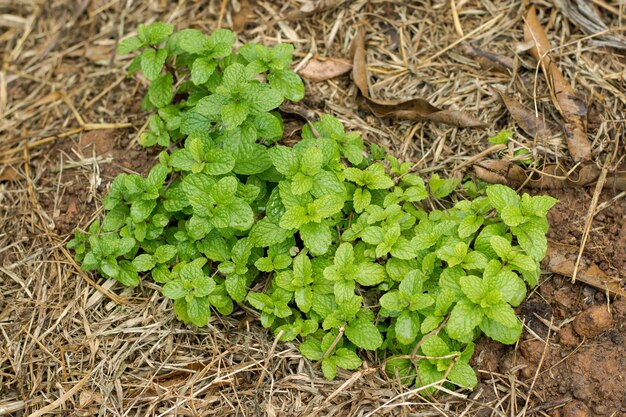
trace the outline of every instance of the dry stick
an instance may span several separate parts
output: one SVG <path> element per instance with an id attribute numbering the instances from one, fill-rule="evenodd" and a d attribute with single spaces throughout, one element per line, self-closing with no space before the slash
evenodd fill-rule
<path id="1" fill-rule="evenodd" d="M 454 24 L 454 26 L 459 36 L 464 37 L 464 35 L 460 21 L 457 9 L 455 0 L 451 0 L 451 8 Z"/>
<path id="2" fill-rule="evenodd" d="M 608 162 L 609 156 L 608 154 L 595 187 L 593 196 L 587 215 L 586 223 L 583 231 L 583 235 L 578 254 L 572 275 L 571 283 L 575 283 L 583 253 L 589 234 L 593 219 L 595 215 L 596 209 L 601 192 L 607 177 L 608 169 Z"/>

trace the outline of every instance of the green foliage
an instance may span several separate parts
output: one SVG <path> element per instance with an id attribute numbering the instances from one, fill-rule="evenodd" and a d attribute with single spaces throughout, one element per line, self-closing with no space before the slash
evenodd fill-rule
<path id="1" fill-rule="evenodd" d="M 85 270 L 93 270 L 131 287 L 150 277 L 162 287 L 162 294 L 173 301 L 173 309 L 179 320 L 199 326 L 207 325 L 213 310 L 227 316 L 241 302 L 257 310 L 262 324 L 284 340 L 300 339 L 302 355 L 319 362 L 326 377 L 333 380 L 338 368 L 353 370 L 361 365 L 359 350 L 373 350 L 392 357 L 386 369 L 408 383 L 427 384 L 445 377 L 458 386 L 473 387 L 477 379 L 468 363 L 473 351 L 472 341 L 482 333 L 504 343 L 515 343 L 522 327 L 513 310 L 526 296 L 526 287 L 537 285 L 539 263 L 546 251 L 547 212 L 557 201 L 549 197 L 519 196 L 515 191 L 500 185 L 487 186 L 486 193 L 471 182 L 463 184 L 473 198 L 452 203 L 459 181 L 432 176 L 427 183 L 380 147 L 372 146 L 368 152 L 358 133 L 346 132 L 342 124 L 330 115 L 302 129 L 302 140 L 292 147 L 270 144 L 282 137 L 282 119 L 275 111 L 284 99 L 299 100 L 304 94 L 302 81 L 289 69 L 293 47 L 284 44 L 271 48 L 250 43 L 232 52 L 233 34 L 221 29 L 208 36 L 190 28 L 173 34 L 171 25 L 157 23 L 139 28 L 137 37 L 120 42 L 119 53 L 141 50 L 132 69 L 140 69 L 151 83 L 144 105 L 155 111 L 141 140 L 143 145 L 168 147 L 146 177 L 124 174 L 117 176 L 104 200 L 105 218 L 92 224 L 87 233 L 78 232 L 69 245 Z M 406 357 L 421 340 L 416 363 L 393 356 Z M 436 211 L 427 200 L 447 198 Z"/>

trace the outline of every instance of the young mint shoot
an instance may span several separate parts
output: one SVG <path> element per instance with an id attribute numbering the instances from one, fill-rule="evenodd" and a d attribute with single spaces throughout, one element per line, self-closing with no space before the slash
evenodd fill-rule
<path id="1" fill-rule="evenodd" d="M 550 197 L 522 195 L 502 185 L 479 187 L 468 181 L 463 187 L 472 198 L 451 204 L 460 181 L 432 175 L 427 182 L 411 172 L 412 163 L 400 162 L 377 144 L 367 148 L 357 132 L 347 132 L 338 120 L 328 115 L 302 129 L 302 140 L 292 147 L 276 144 L 283 136 L 283 123 L 278 108 L 284 100 L 298 101 L 304 97 L 304 84 L 290 68 L 294 47 L 282 43 L 272 48 L 251 43 L 233 51 L 234 34 L 221 29 L 208 36 L 193 28 L 175 32 L 170 24 L 155 23 L 138 27 L 137 36 L 124 39 L 119 46 L 120 55 L 138 51 L 129 72 L 141 72 L 150 85 L 143 106 L 154 111 L 140 140 L 143 145 L 167 148 L 147 176 L 119 174 L 103 202 L 106 215 L 68 243 L 84 270 L 94 270 L 127 286 L 139 286 L 142 280 L 151 279 L 161 286 L 163 296 L 173 300 L 173 311 L 181 321 L 204 327 L 215 312 L 228 316 L 242 302 L 258 311 L 261 324 L 286 341 L 298 339 L 303 356 L 319 362 L 326 378 L 334 379 L 339 369 L 354 370 L 361 366 L 364 350 L 377 351 L 386 361 L 385 371 L 404 382 L 424 385 L 447 378 L 450 385 L 472 388 L 477 378 L 468 363 L 473 353 L 473 341 L 482 334 L 508 345 L 516 342 L 523 328 L 514 310 L 539 279 L 539 263 L 546 254 L 547 211 L 558 201 Z M 433 210 L 429 200 L 448 198 L 436 206 L 449 208 Z M 498 144 L 508 136 L 504 133 L 491 140 Z"/>

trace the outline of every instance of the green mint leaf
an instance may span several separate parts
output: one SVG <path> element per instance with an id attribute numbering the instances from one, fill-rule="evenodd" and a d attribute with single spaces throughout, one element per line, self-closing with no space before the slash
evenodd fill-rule
<path id="1" fill-rule="evenodd" d="M 245 99 L 249 104 L 251 113 L 255 115 L 271 111 L 279 107 L 283 101 L 283 97 L 278 90 L 271 88 L 265 84 L 260 84 L 258 85 L 254 85 L 245 92 Z"/>
<path id="2" fill-rule="evenodd" d="M 489 318 L 509 328 L 515 328 L 518 326 L 519 322 L 512 307 L 505 302 L 503 302 L 484 309 L 485 315 Z"/>
<path id="3" fill-rule="evenodd" d="M 204 84 L 208 81 L 210 77 L 214 72 L 217 66 L 216 62 L 207 58 L 197 58 L 193 63 L 191 67 L 191 77 L 192 81 L 195 85 L 199 85 Z"/>
<path id="4" fill-rule="evenodd" d="M 292 177 L 300 170 L 299 159 L 297 153 L 294 149 L 283 146 L 276 146 L 271 149 L 269 153 L 272 163 L 277 170 L 288 178 Z"/>
<path id="5" fill-rule="evenodd" d="M 150 270 L 155 266 L 155 262 L 153 256 L 149 254 L 142 254 L 133 259 L 132 263 L 135 268 L 137 272 L 142 272 Z"/>
<path id="6" fill-rule="evenodd" d="M 488 141 L 493 144 L 507 144 L 510 139 L 512 136 L 512 132 L 507 130 L 501 130 L 497 135 L 489 137 Z"/>
<path id="7" fill-rule="evenodd" d="M 300 345 L 299 349 L 303 356 L 311 360 L 317 361 L 322 359 L 324 353 L 321 348 L 321 343 L 319 340 L 309 337 Z"/>
<path id="8" fill-rule="evenodd" d="M 365 320 L 358 319 L 353 321 L 346 327 L 345 332 L 346 337 L 359 348 L 370 350 L 376 350 L 381 346 L 383 341 L 380 332 L 373 323 Z"/>
<path id="9" fill-rule="evenodd" d="M 313 255 L 318 256 L 325 254 L 328 250 L 329 247 L 332 242 L 332 234 L 328 226 L 321 223 L 308 223 L 300 226 L 300 236 L 306 247 L 310 250 Z M 281 221 L 281 228 L 282 226 L 282 219 Z"/>
<path id="10" fill-rule="evenodd" d="M 371 201 L 371 194 L 369 190 L 359 187 L 355 189 L 353 196 L 353 202 L 354 208 L 357 213 L 361 213 L 370 205 Z"/>
<path id="11" fill-rule="evenodd" d="M 249 236 L 255 246 L 260 247 L 266 247 L 284 242 L 287 239 L 293 235 L 292 231 L 288 229 L 284 229 L 273 223 L 267 218 L 265 218 L 257 222 L 252 228 L 249 234 Z"/>
<path id="12" fill-rule="evenodd" d="M 522 326 L 519 320 L 515 327 L 508 327 L 503 325 L 498 322 L 485 316 L 480 324 L 480 329 L 490 338 L 505 344 L 514 344 L 520 337 L 522 330 Z"/>
<path id="13" fill-rule="evenodd" d="M 419 317 L 416 313 L 405 310 L 397 317 L 395 325 L 396 338 L 400 343 L 408 345 L 414 342 L 419 333 L 420 327 L 420 322 Z"/>
<path id="14" fill-rule="evenodd" d="M 189 293 L 189 289 L 184 285 L 183 281 L 179 280 L 174 280 L 166 283 L 162 290 L 162 294 L 166 297 L 175 300 L 181 299 L 185 297 Z"/>
<path id="15" fill-rule="evenodd" d="M 198 30 L 194 29 L 183 29 L 174 35 L 175 40 L 180 48 L 185 52 L 193 54 L 200 54 L 205 50 L 207 37 L 203 33 Z"/>
<path id="16" fill-rule="evenodd" d="M 401 311 L 405 308 L 407 304 L 400 296 L 400 292 L 396 290 L 392 290 L 382 295 L 379 301 L 380 305 L 385 309 L 391 311 Z"/>
<path id="17" fill-rule="evenodd" d="M 243 102 L 233 102 L 224 105 L 221 107 L 220 112 L 223 122 L 231 129 L 241 125 L 246 119 L 249 113 L 249 107 L 247 103 Z"/>
<path id="18" fill-rule="evenodd" d="M 448 376 L 448 380 L 462 387 L 468 388 L 472 388 L 476 386 L 478 382 L 476 375 L 474 371 L 471 366 L 464 362 L 458 361 L 453 367 Z"/>
<path id="19" fill-rule="evenodd" d="M 374 263 L 362 263 L 356 266 L 356 273 L 355 278 L 358 283 L 364 286 L 374 286 L 380 284 L 386 277 L 385 269 L 382 265 Z"/>
<path id="20" fill-rule="evenodd" d="M 141 55 L 141 69 L 147 79 L 152 81 L 156 79 L 160 74 L 167 57 L 167 52 L 163 49 L 153 50 L 155 49 L 146 49 Z"/>
<path id="21" fill-rule="evenodd" d="M 194 298 L 188 302 L 187 309 L 187 313 L 189 318 L 191 322 L 197 326 L 206 326 L 211 315 L 210 303 L 207 297 L 202 298 Z"/>
<path id="22" fill-rule="evenodd" d="M 346 348 L 338 348 L 334 355 L 334 359 L 337 366 L 344 369 L 350 370 L 354 370 L 360 367 L 362 363 L 362 361 L 355 352 Z"/>
<path id="23" fill-rule="evenodd" d="M 130 37 L 122 40 L 119 44 L 117 49 L 117 53 L 121 55 L 125 55 L 138 49 L 144 45 L 137 37 Z"/>
<path id="24" fill-rule="evenodd" d="M 473 303 L 480 304 L 484 297 L 486 292 L 485 286 L 482 279 L 478 277 L 474 276 L 462 276 L 459 280 L 460 287 L 463 292 Z"/>
<path id="25" fill-rule="evenodd" d="M 138 26 L 138 38 L 145 44 L 153 45 L 157 45 L 163 42 L 167 36 L 171 35 L 173 31 L 173 25 L 168 23 L 160 22 L 154 22 L 146 26 L 142 24 Z"/>
<path id="26" fill-rule="evenodd" d="M 484 218 L 474 215 L 465 217 L 460 223 L 458 229 L 459 237 L 463 239 L 468 237 L 472 235 L 477 232 L 484 222 Z"/>
<path id="27" fill-rule="evenodd" d="M 119 271 L 116 280 L 126 286 L 134 287 L 139 284 L 139 277 L 137 272 L 134 266 L 128 261 L 124 260 L 119 263 Z"/>
<path id="28" fill-rule="evenodd" d="M 540 217 L 545 217 L 550 209 L 556 204 L 558 203 L 558 200 L 550 196 L 536 196 L 532 197 L 525 193 L 522 197 L 521 205 L 521 209 L 524 214 L 528 216 L 532 215 Z"/>
<path id="29" fill-rule="evenodd" d="M 337 369 L 337 365 L 336 365 L 334 357 L 329 357 L 322 360 L 322 371 L 324 375 L 327 380 L 332 381 L 336 377 Z"/>
<path id="30" fill-rule="evenodd" d="M 512 249 L 510 242 L 506 239 L 500 236 L 493 236 L 489 238 L 490 245 L 498 256 L 499 257 L 504 260 L 508 260 L 513 254 Z"/>
<path id="31" fill-rule="evenodd" d="M 240 276 L 236 274 L 230 274 L 226 279 L 224 283 L 229 296 L 236 302 L 242 302 L 246 298 L 247 292 L 247 284 L 245 276 Z"/>
<path id="32" fill-rule="evenodd" d="M 300 77 L 293 71 L 287 69 L 283 70 L 276 70 L 269 73 L 267 77 L 269 83 L 271 87 L 279 92 L 284 97 L 291 101 L 297 102 L 304 98 L 304 85 Z"/>
<path id="33" fill-rule="evenodd" d="M 511 227 L 518 226 L 526 222 L 527 219 L 522 214 L 519 207 L 513 206 L 507 206 L 499 213 L 502 219 L 506 225 Z"/>
<path id="34" fill-rule="evenodd" d="M 473 329 L 480 324 L 484 316 L 484 314 L 478 305 L 472 303 L 468 300 L 460 300 L 452 310 L 449 320 L 445 327 L 446 331 L 450 338 L 462 341 L 466 341 L 473 338 Z"/>
<path id="35" fill-rule="evenodd" d="M 153 105 L 158 108 L 164 107 L 170 104 L 174 96 L 173 85 L 173 78 L 171 73 L 167 72 L 167 73 L 157 76 L 152 82 L 148 90 L 148 98 Z"/>
<path id="36" fill-rule="evenodd" d="M 489 201 L 494 208 L 500 213 L 508 206 L 511 207 L 518 207 L 520 204 L 520 198 L 516 192 L 510 188 L 506 186 L 498 184 L 487 186 L 486 191 Z"/>
<path id="37" fill-rule="evenodd" d="M 425 339 L 421 347 L 422 352 L 427 356 L 435 358 L 449 355 L 450 349 L 447 343 L 440 337 L 436 335 L 431 335 Z"/>
<path id="38" fill-rule="evenodd" d="M 430 190 L 433 196 L 437 198 L 444 198 L 451 194 L 457 187 L 459 183 L 459 179 L 443 179 L 437 174 L 433 174 L 429 180 L 429 184 Z"/>
<path id="39" fill-rule="evenodd" d="M 518 227 L 512 227 L 511 230 L 516 237 L 520 247 L 526 251 L 528 255 L 538 262 L 544 258 L 547 250 L 547 240 L 544 232 L 535 226 L 531 221 Z"/>

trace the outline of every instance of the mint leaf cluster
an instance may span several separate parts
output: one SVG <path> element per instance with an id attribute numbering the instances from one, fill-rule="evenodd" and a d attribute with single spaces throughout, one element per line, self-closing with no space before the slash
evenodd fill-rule
<path id="1" fill-rule="evenodd" d="M 141 139 L 142 145 L 167 147 L 146 177 L 120 173 L 103 202 L 106 215 L 68 243 L 82 267 L 131 287 L 150 279 L 160 285 L 163 296 L 172 300 L 175 315 L 184 322 L 204 327 L 215 312 L 228 316 L 241 303 L 256 309 L 262 325 L 284 340 L 300 340 L 302 355 L 320 363 L 324 376 L 333 380 L 339 368 L 353 370 L 362 365 L 362 350 L 376 351 L 386 359 L 386 371 L 408 383 L 426 384 L 446 378 L 460 387 L 474 387 L 477 378 L 468 363 L 473 351 L 473 342 L 481 333 L 508 345 L 515 342 L 523 329 L 513 309 L 525 298 L 527 286 L 536 286 L 546 248 L 546 213 L 557 201 L 549 197 L 521 196 L 501 184 L 486 187 L 486 194 L 469 182 L 472 200 L 452 201 L 460 182 L 433 175 L 428 182 L 410 172 L 411 163 L 401 163 L 378 146 L 367 148 L 357 132 L 346 132 L 339 120 L 327 115 L 302 129 L 301 140 L 291 147 L 281 145 L 283 122 L 277 109 L 284 100 L 300 100 L 304 94 L 303 82 L 290 68 L 293 48 L 283 43 L 272 48 L 250 43 L 233 51 L 234 34 L 220 29 L 209 36 L 190 28 L 175 33 L 169 24 L 157 23 L 139 28 L 137 36 L 120 42 L 119 53 L 140 51 L 131 64 L 130 72 L 141 71 L 150 84 L 143 106 L 154 111 Z M 432 209 L 434 199 L 441 199 L 438 209 Z"/>

